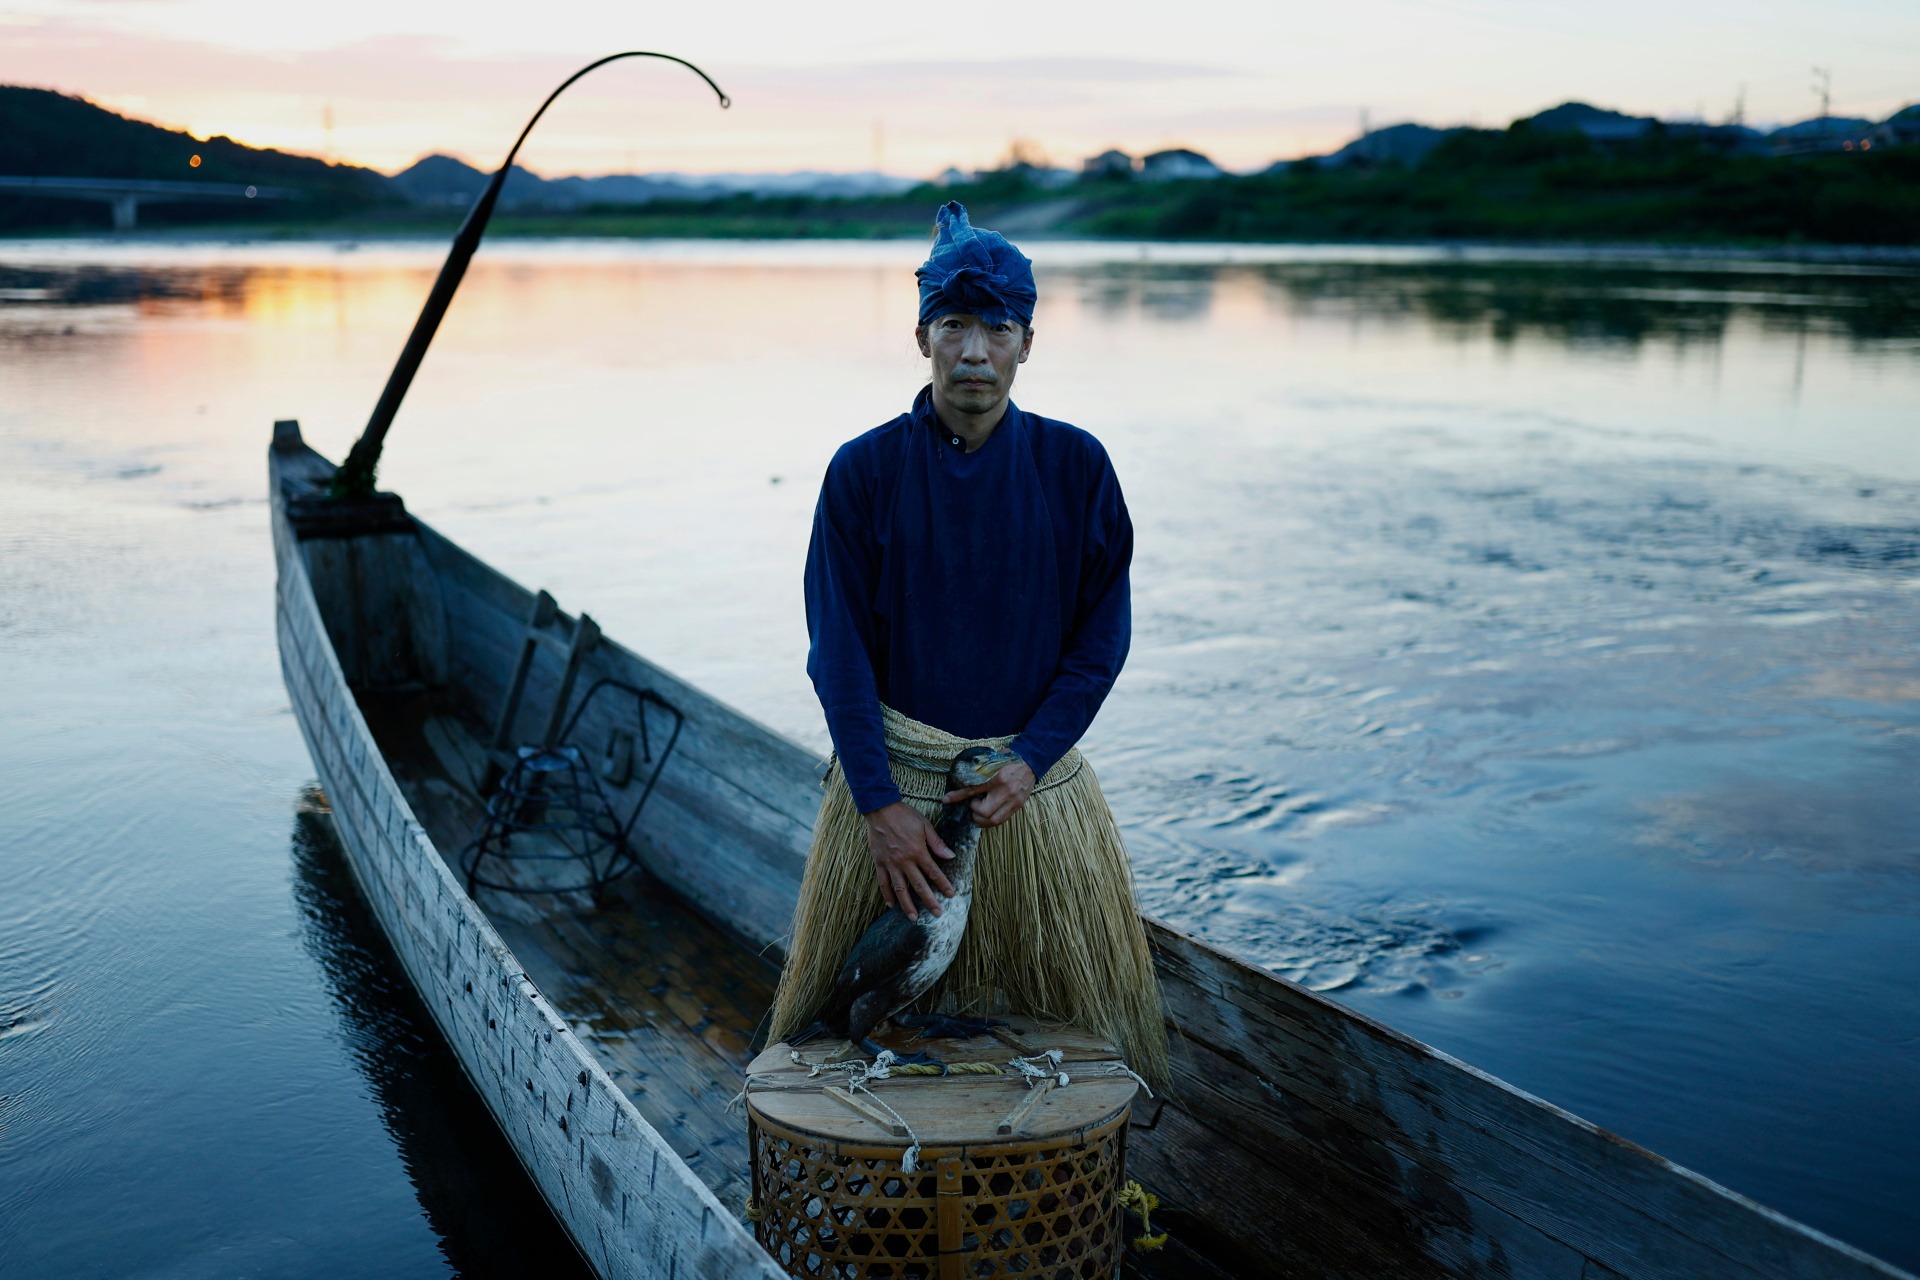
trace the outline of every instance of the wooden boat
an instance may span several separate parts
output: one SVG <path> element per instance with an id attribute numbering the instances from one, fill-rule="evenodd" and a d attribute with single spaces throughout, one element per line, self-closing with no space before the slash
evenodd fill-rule
<path id="1" fill-rule="evenodd" d="M 585 1258 L 602 1277 L 776 1277 L 743 1218 L 747 1186 L 745 1122 L 729 1112 L 772 990 L 819 794 L 820 761 L 799 747 L 611 641 L 574 645 L 592 627 L 561 612 L 543 627 L 554 648 L 582 648 L 579 680 L 613 679 L 656 692 L 685 714 L 684 729 L 634 836 L 645 868 L 602 895 L 468 893 L 456 858 L 482 819 L 481 789 L 502 708 L 536 611 L 536 597 L 407 514 L 395 498 L 331 503 L 323 496 L 335 469 L 280 423 L 270 455 L 278 630 L 285 681 L 355 875 L 411 979 L 495 1120 Z M 1175 1045 L 1177 1090 L 1137 1111 L 1128 1137 L 1129 1172 L 1161 1197 L 1170 1246 L 1129 1259 L 1130 1274 L 1180 1276 L 1653 1278 L 1900 1277 L 1902 1273 L 1344 1007 L 1148 919 Z M 632 728 L 632 709 L 601 699 L 571 735 L 593 751 Z M 560 698 L 564 663 L 543 657 L 526 670 L 528 724 Z M 639 799 L 639 776 L 608 792 L 624 813 Z"/>

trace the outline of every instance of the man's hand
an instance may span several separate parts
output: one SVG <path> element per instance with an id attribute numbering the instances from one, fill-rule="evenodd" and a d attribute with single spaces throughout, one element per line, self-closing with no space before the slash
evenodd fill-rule
<path id="1" fill-rule="evenodd" d="M 868 845 L 883 899 L 911 920 L 917 920 L 921 904 L 938 916 L 942 910 L 941 895 L 950 896 L 955 892 L 936 859 L 950 859 L 954 856 L 939 838 L 933 825 L 914 808 L 901 801 L 864 815 Z"/>
<path id="2" fill-rule="evenodd" d="M 1036 782 L 1032 769 L 1022 760 L 1017 760 L 1003 767 L 985 784 L 949 792 L 943 798 L 944 802 L 951 804 L 971 799 L 975 824 L 983 828 L 995 827 L 1011 819 L 1024 805 L 1033 792 Z"/>

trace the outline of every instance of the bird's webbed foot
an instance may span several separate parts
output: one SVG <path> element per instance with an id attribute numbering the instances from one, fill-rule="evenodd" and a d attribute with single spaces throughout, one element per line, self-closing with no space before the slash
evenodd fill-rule
<path id="1" fill-rule="evenodd" d="M 863 1038 L 860 1042 L 861 1049 L 877 1061 L 882 1053 L 892 1052 L 892 1066 L 924 1066 L 939 1067 L 944 1074 L 946 1063 L 928 1054 L 922 1053 L 903 1054 L 887 1050 L 870 1038 Z"/>
<path id="2" fill-rule="evenodd" d="M 973 1018 L 936 1014 L 903 1014 L 895 1014 L 891 1021 L 901 1026 L 919 1029 L 921 1039 L 965 1039 L 986 1035 L 994 1028 L 1008 1025 L 1005 1021 L 991 1018 Z"/>

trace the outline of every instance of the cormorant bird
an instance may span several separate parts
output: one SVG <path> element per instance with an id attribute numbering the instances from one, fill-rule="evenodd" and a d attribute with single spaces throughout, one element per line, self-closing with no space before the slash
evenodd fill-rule
<path id="1" fill-rule="evenodd" d="M 972 898 L 974 863 L 980 836 L 969 800 L 943 806 L 935 831 L 954 857 L 942 866 L 955 891 L 938 914 L 923 910 L 911 921 L 896 907 L 891 907 L 866 930 L 845 961 L 817 1021 L 791 1039 L 795 1045 L 825 1032 L 858 1044 L 876 1058 L 883 1050 L 870 1036 L 883 1021 L 920 1028 L 923 1038 L 954 1038 L 978 1035 L 1002 1022 L 900 1012 L 939 983 L 956 954 L 967 925 Z M 948 791 L 982 785 L 1017 756 L 977 745 L 960 751 L 948 773 Z M 896 1062 L 943 1065 L 928 1055 L 896 1056 Z"/>

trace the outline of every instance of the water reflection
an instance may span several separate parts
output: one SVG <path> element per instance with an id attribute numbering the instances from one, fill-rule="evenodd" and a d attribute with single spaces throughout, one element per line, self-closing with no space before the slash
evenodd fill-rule
<path id="1" fill-rule="evenodd" d="M 1753 320 L 1771 332 L 1792 334 L 1806 329 L 1871 342 L 1920 338 L 1920 268 L 1820 266 L 1789 263 L 1698 264 L 1679 259 L 1666 263 L 1480 261 L 1204 263 L 1110 262 L 1042 270 L 1070 288 L 1082 308 L 1110 318 L 1140 314 L 1163 324 L 1205 320 L 1221 291 L 1255 285 L 1271 308 L 1294 317 L 1417 320 L 1462 340 L 1485 335 L 1502 344 L 1527 336 L 1567 344 L 1719 341 L 1740 320 Z M 86 307 L 179 302 L 237 313 L 259 306 L 275 280 L 315 286 L 334 272 L 227 264 L 169 268 L 130 263 L 0 264 L 0 306 Z"/>
<path id="2" fill-rule="evenodd" d="M 1082 306 L 1113 319 L 1136 313 L 1164 323 L 1204 319 L 1221 290 L 1256 281 L 1271 309 L 1298 318 L 1420 321 L 1460 341 L 1485 336 L 1506 344 L 1528 336 L 1563 344 L 1714 343 L 1741 319 L 1753 320 L 1771 331 L 1793 333 L 1809 329 L 1870 342 L 1920 337 L 1920 270 L 1885 268 L 1812 272 L 1784 263 L 1735 271 L 1676 263 L 1657 266 L 1472 262 L 1432 263 L 1109 264 L 1068 274 Z"/>
<path id="3" fill-rule="evenodd" d="M 454 1274 L 463 1277 L 588 1277 L 592 1275 L 526 1175 L 416 995 L 352 877 L 318 790 L 309 788 L 296 815 L 292 839 L 293 889 L 300 911 L 306 947 L 321 967 L 351 1055 L 372 1089 L 421 1207 Z"/>

